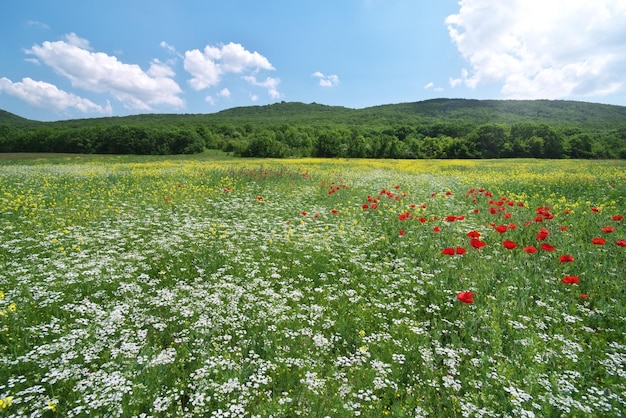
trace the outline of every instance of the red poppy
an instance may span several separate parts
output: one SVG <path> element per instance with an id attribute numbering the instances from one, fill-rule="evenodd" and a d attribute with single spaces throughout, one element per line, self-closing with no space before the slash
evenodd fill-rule
<path id="1" fill-rule="evenodd" d="M 562 231 L 566 231 L 569 229 L 565 226 L 561 226 L 560 229 Z"/>
<path id="2" fill-rule="evenodd" d="M 536 253 L 538 251 L 536 247 L 532 246 L 527 246 L 522 249 L 527 253 L 531 254 L 532 253 Z"/>
<path id="3" fill-rule="evenodd" d="M 403 230 L 399 230 L 398 234 L 401 236 L 404 236 L 405 235 L 405 231 Z"/>
<path id="4" fill-rule="evenodd" d="M 579 296 L 583 299 L 588 299 L 589 297 L 589 295 L 587 294 L 582 294 Z"/>
<path id="5" fill-rule="evenodd" d="M 437 226 L 436 225 L 433 229 L 434 232 L 441 232 L 441 229 Z"/>
<path id="6" fill-rule="evenodd" d="M 550 244 L 546 243 L 544 243 L 540 246 L 542 250 L 547 251 L 554 251 L 555 249 L 555 247 Z"/>
<path id="7" fill-rule="evenodd" d="M 572 262 L 574 261 L 574 257 L 572 255 L 566 254 L 560 256 L 559 261 L 561 263 Z"/>
<path id="8" fill-rule="evenodd" d="M 306 216 L 307 214 L 307 212 L 305 211 L 303 211 L 301 212 L 302 216 Z"/>
<path id="9" fill-rule="evenodd" d="M 423 217 L 420 217 L 418 220 L 422 223 L 426 223 L 427 221 L 427 219 Z"/>
<path id="10" fill-rule="evenodd" d="M 517 225 L 515 224 L 509 224 L 508 227 L 510 229 L 516 229 Z M 509 215 L 508 213 L 507 215 Z"/>
<path id="11" fill-rule="evenodd" d="M 536 240 L 539 241 L 544 240 L 548 237 L 549 233 L 549 232 L 547 229 L 543 228 L 537 233 Z"/>
<path id="12" fill-rule="evenodd" d="M 449 248 L 444 248 L 441 252 L 442 254 L 447 255 L 454 255 L 455 253 L 455 249 L 453 248 L 447 247 Z"/>
<path id="13" fill-rule="evenodd" d="M 334 209 L 333 210 L 332 208 L 331 213 L 336 215 L 338 212 L 338 210 Z"/>
<path id="14" fill-rule="evenodd" d="M 450 191 L 446 191 L 445 195 L 448 196 L 452 195 L 452 192 Z"/>
<path id="15" fill-rule="evenodd" d="M 166 197 L 164 198 L 165 202 L 169 202 L 172 200 L 168 197 Z"/>
<path id="16" fill-rule="evenodd" d="M 562 283 L 567 284 L 575 284 L 579 283 L 580 279 L 576 276 L 567 275 L 562 279 Z"/>
<path id="17" fill-rule="evenodd" d="M 601 228 L 603 232 L 608 233 L 610 233 L 615 231 L 615 228 L 611 226 L 605 226 Z"/>
<path id="18" fill-rule="evenodd" d="M 508 240 L 504 241 L 502 243 L 505 248 L 511 250 L 517 248 L 518 245 L 515 242 Z"/>
<path id="19" fill-rule="evenodd" d="M 318 218 L 319 216 L 318 212 L 317 214 L 316 212 L 314 215 L 314 218 Z"/>
<path id="20" fill-rule="evenodd" d="M 500 226 L 496 226 L 494 229 L 501 234 L 507 231 L 508 229 L 509 228 L 505 225 L 498 225 Z"/>
<path id="21" fill-rule="evenodd" d="M 595 237 L 591 240 L 593 244 L 598 245 L 604 245 L 606 244 L 606 240 L 603 238 L 597 237 Z"/>
<path id="22" fill-rule="evenodd" d="M 479 238 L 481 235 L 481 233 L 474 230 L 467 232 L 466 236 L 472 238 Z"/>
<path id="23" fill-rule="evenodd" d="M 621 239 L 623 240 L 619 240 L 615 242 L 616 245 L 622 247 L 626 247 L 626 239 Z"/>
<path id="24" fill-rule="evenodd" d="M 479 249 L 487 245 L 486 244 L 486 243 L 476 238 L 472 238 L 470 241 L 470 245 L 472 248 Z"/>
<path id="25" fill-rule="evenodd" d="M 369 209 L 369 205 L 365 204 L 363 204 L 362 207 L 363 210 L 365 210 Z"/>
<path id="26" fill-rule="evenodd" d="M 263 201 L 263 197 L 259 196 L 255 199 L 257 199 L 257 201 Z"/>
<path id="27" fill-rule="evenodd" d="M 465 248 L 461 247 L 456 247 L 455 252 L 457 253 L 455 254 L 461 255 L 466 253 L 467 252 Z"/>
<path id="28" fill-rule="evenodd" d="M 625 217 L 622 215 L 615 215 L 610 218 L 614 221 L 620 221 Z"/>
<path id="29" fill-rule="evenodd" d="M 593 212 L 600 212 L 600 209 L 596 207 L 592 207 L 591 210 Z"/>
<path id="30" fill-rule="evenodd" d="M 410 218 L 411 216 L 410 212 L 405 212 L 397 216 L 400 221 L 403 221 Z"/>
<path id="31" fill-rule="evenodd" d="M 472 292 L 468 291 L 462 291 L 457 294 L 457 298 L 460 302 L 468 304 L 470 304 L 474 303 L 473 297 L 475 296 Z"/>

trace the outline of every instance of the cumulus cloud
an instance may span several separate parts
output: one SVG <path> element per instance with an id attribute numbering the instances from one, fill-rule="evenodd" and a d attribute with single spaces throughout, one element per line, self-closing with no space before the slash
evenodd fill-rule
<path id="1" fill-rule="evenodd" d="M 186 71 L 190 73 L 192 77 L 189 81 L 189 85 L 195 90 L 201 90 L 216 86 L 221 82 L 223 77 L 228 74 L 257 73 L 261 70 L 276 70 L 267 58 L 256 52 L 251 52 L 245 49 L 241 44 L 231 43 L 218 47 L 207 45 L 203 51 L 196 49 L 184 52 L 184 67 Z"/>
<path id="2" fill-rule="evenodd" d="M 317 71 L 312 74 L 313 77 L 319 79 L 319 85 L 323 87 L 333 87 L 339 84 L 340 83 L 339 78 L 337 75 L 324 75 L 321 71 Z"/>
<path id="3" fill-rule="evenodd" d="M 450 37 L 472 68 L 463 72 L 460 77 L 449 79 L 452 87 L 462 84 L 473 89 L 480 84 L 502 83 L 502 94 L 512 98 L 545 98 L 552 99 L 570 97 L 601 96 L 623 91 L 626 86 L 626 1 L 598 0 L 591 2 L 584 0 L 513 0 L 505 2 L 497 0 L 461 0 L 459 12 L 447 17 L 446 22 Z"/>
<path id="4" fill-rule="evenodd" d="M 100 106 L 89 100 L 64 91 L 59 89 L 54 85 L 46 82 L 33 80 L 30 78 L 23 78 L 21 82 L 13 82 L 9 79 L 5 77 L 0 78 L 0 91 L 17 98 L 33 106 L 47 109 L 51 109 L 57 112 L 62 112 L 71 109 L 76 109 L 84 113 L 88 113 L 92 112 L 106 114 L 112 114 L 112 109 L 109 103 L 105 106 Z"/>
<path id="5" fill-rule="evenodd" d="M 425 90 L 432 90 L 436 92 L 440 92 L 443 91 L 443 88 L 435 86 L 434 82 L 428 82 L 424 87 Z"/>
<path id="6" fill-rule="evenodd" d="M 280 83 L 280 79 L 276 78 L 267 77 L 264 81 L 257 81 L 256 76 L 245 76 L 242 78 L 252 85 L 262 87 L 267 89 L 269 95 L 272 99 L 276 99 L 280 97 L 280 93 L 277 89 L 278 84 Z"/>
<path id="7" fill-rule="evenodd" d="M 93 92 L 108 92 L 116 99 L 122 102 L 128 108 L 143 110 L 150 110 L 157 105 L 167 105 L 177 107 L 181 107 L 185 104 L 179 96 L 181 89 L 173 79 L 174 73 L 166 64 L 157 61 L 153 61 L 148 71 L 144 71 L 139 65 L 122 63 L 116 57 L 100 52 L 92 52 L 89 42 L 72 33 L 66 36 L 65 40 L 53 42 L 47 41 L 39 45 L 34 45 L 27 53 L 32 55 L 59 74 L 69 79 L 74 87 L 78 87 Z"/>

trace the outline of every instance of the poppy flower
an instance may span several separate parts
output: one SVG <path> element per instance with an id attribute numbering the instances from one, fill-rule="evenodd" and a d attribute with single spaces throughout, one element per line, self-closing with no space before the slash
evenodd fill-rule
<path id="1" fill-rule="evenodd" d="M 441 232 L 441 229 L 437 226 L 436 225 L 433 229 L 434 232 Z"/>
<path id="2" fill-rule="evenodd" d="M 496 231 L 501 234 L 507 231 L 508 229 L 507 225 L 499 225 L 494 228 L 495 230 Z"/>
<path id="3" fill-rule="evenodd" d="M 365 210 L 369 209 L 369 205 L 367 204 L 363 204 L 362 207 L 363 210 Z"/>
<path id="4" fill-rule="evenodd" d="M 486 244 L 486 243 L 476 238 L 472 238 L 470 241 L 470 245 L 472 248 L 479 249 L 487 245 Z"/>
<path id="5" fill-rule="evenodd" d="M 602 238 L 598 237 L 595 237 L 591 240 L 593 244 L 598 245 L 604 245 L 606 244 L 606 240 Z"/>
<path id="6" fill-rule="evenodd" d="M 615 228 L 611 226 L 605 226 L 601 228 L 603 232 L 608 233 L 610 233 L 615 231 Z"/>
<path id="7" fill-rule="evenodd" d="M 621 239 L 623 240 L 619 240 L 615 242 L 616 245 L 622 247 L 626 247 L 626 239 Z"/>
<path id="8" fill-rule="evenodd" d="M 474 230 L 470 231 L 465 235 L 471 238 L 479 238 L 481 235 L 481 233 Z"/>
<path id="9" fill-rule="evenodd" d="M 532 246 L 527 246 L 522 249 L 525 251 L 525 252 L 530 254 L 535 253 L 538 251 L 536 247 Z"/>
<path id="10" fill-rule="evenodd" d="M 596 207 L 592 207 L 591 210 L 591 211 L 596 213 L 600 212 L 600 209 Z"/>
<path id="11" fill-rule="evenodd" d="M 334 209 L 333 210 L 332 208 L 331 213 L 335 215 L 338 213 L 338 210 Z"/>
<path id="12" fill-rule="evenodd" d="M 543 228 L 537 233 L 536 240 L 539 241 L 544 240 L 548 237 L 549 233 L 549 232 L 547 229 Z"/>
<path id="13" fill-rule="evenodd" d="M 306 211 L 302 211 L 301 214 L 302 216 L 306 216 L 307 214 L 307 212 Z"/>
<path id="14" fill-rule="evenodd" d="M 554 251 L 555 249 L 555 247 L 550 244 L 546 243 L 544 243 L 540 246 L 542 250 L 547 251 Z"/>
<path id="15" fill-rule="evenodd" d="M 457 294 L 457 299 L 461 302 L 466 304 L 470 304 L 474 303 L 473 297 L 475 296 L 472 292 L 468 291 L 462 291 Z"/>
<path id="16" fill-rule="evenodd" d="M 582 294 L 579 296 L 583 299 L 588 299 L 589 297 L 589 295 L 587 294 Z"/>
<path id="17" fill-rule="evenodd" d="M 574 257 L 572 255 L 566 254 L 560 256 L 559 261 L 561 263 L 572 262 L 574 261 Z"/>
<path id="18" fill-rule="evenodd" d="M 398 233 L 400 236 L 404 236 L 405 234 L 405 230 L 399 230 Z"/>
<path id="19" fill-rule="evenodd" d="M 624 218 L 623 215 L 615 215 L 610 218 L 614 221 L 620 221 Z"/>
<path id="20" fill-rule="evenodd" d="M 562 231 L 566 231 L 569 229 L 565 226 L 561 226 L 560 229 Z"/>
<path id="21" fill-rule="evenodd" d="M 580 279 L 576 276 L 567 275 L 562 279 L 562 283 L 567 284 L 575 284 L 579 283 Z"/>
<path id="22" fill-rule="evenodd" d="M 263 197 L 259 196 L 255 199 L 257 199 L 257 201 L 263 201 Z"/>
<path id="23" fill-rule="evenodd" d="M 410 212 L 405 212 L 397 216 L 400 221 L 403 221 L 410 218 L 411 216 Z"/>
<path id="24" fill-rule="evenodd" d="M 455 252 L 457 253 L 455 254 L 461 255 L 466 253 L 467 252 L 465 248 L 461 247 L 456 247 Z"/>
<path id="25" fill-rule="evenodd" d="M 440 252 L 444 255 L 454 255 L 455 253 L 455 249 L 448 247 L 449 248 L 445 248 Z"/>
<path id="26" fill-rule="evenodd" d="M 518 245 L 515 242 L 508 240 L 504 241 L 502 243 L 505 248 L 511 250 L 517 248 Z"/>
<path id="27" fill-rule="evenodd" d="M 423 217 L 420 217 L 418 220 L 422 223 L 426 223 L 427 221 L 427 219 Z"/>

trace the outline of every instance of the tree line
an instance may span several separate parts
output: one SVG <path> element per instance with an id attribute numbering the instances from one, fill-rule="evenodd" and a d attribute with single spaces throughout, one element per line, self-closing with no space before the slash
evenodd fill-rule
<path id="1" fill-rule="evenodd" d="M 544 123 L 521 122 L 510 125 L 499 123 L 489 123 L 476 126 L 454 122 L 410 125 L 404 124 L 391 127 L 379 126 L 338 125 L 324 126 L 282 124 L 268 125 L 218 123 L 214 124 L 203 123 L 172 125 L 161 122 L 130 125 L 115 124 L 74 126 L 60 125 L 42 125 L 19 129 L 9 125 L 0 125 L 0 152 L 51 152 L 97 154 L 134 154 L 143 155 L 188 154 L 199 153 L 206 149 L 216 149 L 244 157 L 323 157 L 411 159 L 416 158 L 543 158 L 626 158 L 626 127 L 605 131 L 591 132 L 575 127 L 553 127 Z"/>

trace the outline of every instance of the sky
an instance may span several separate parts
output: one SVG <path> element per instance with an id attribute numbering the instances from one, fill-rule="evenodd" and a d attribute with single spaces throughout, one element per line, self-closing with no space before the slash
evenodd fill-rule
<path id="1" fill-rule="evenodd" d="M 240 106 L 265 105 L 282 101 L 312 103 L 359 108 L 388 104 L 420 101 L 434 98 L 575 100 L 626 106 L 626 0 L 199 0 L 118 0 L 96 1 L 74 0 L 22 0 L 3 3 L 0 19 L 0 108 L 28 119 L 47 121 L 154 113 L 209 113 Z"/>

